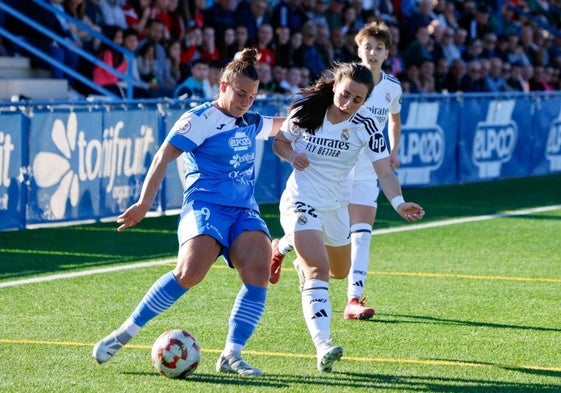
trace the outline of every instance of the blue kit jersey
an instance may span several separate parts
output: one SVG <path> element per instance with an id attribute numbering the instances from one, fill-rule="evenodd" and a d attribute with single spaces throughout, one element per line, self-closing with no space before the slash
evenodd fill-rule
<path id="1" fill-rule="evenodd" d="M 166 141 L 184 152 L 183 156 L 186 170 L 186 188 L 184 192 L 184 205 L 193 201 L 205 201 L 218 205 L 246 208 L 259 210 L 254 195 L 254 188 L 256 177 L 254 166 L 256 151 L 256 139 L 268 139 L 273 123 L 272 119 L 253 112 L 248 112 L 239 118 L 227 115 L 208 101 L 184 113 L 176 122 L 166 137 Z"/>

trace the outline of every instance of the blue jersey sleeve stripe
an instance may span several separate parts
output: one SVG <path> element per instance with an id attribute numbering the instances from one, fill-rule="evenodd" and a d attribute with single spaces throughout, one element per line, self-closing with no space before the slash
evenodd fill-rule
<path id="1" fill-rule="evenodd" d="M 187 138 L 184 137 L 177 134 L 169 136 L 170 137 L 166 138 L 167 142 L 174 146 L 175 147 L 185 152 L 188 152 L 194 149 L 197 146 L 192 141 Z"/>

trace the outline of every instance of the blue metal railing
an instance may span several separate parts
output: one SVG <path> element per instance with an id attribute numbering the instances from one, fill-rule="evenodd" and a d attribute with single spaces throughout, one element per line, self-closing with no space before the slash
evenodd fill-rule
<path id="1" fill-rule="evenodd" d="M 134 54 L 124 48 L 117 45 L 102 34 L 94 30 L 87 25 L 47 3 L 41 0 L 31 0 L 37 5 L 63 18 L 102 42 L 109 47 L 122 53 L 127 60 L 127 65 L 128 69 L 126 74 L 122 73 L 86 51 L 42 26 L 33 20 L 7 4 L 0 2 L 0 10 L 11 16 L 21 22 L 32 27 L 38 31 L 92 63 L 106 70 L 125 82 L 126 86 L 126 99 L 133 99 L 133 76 Z M 122 99 L 112 92 L 95 83 L 75 70 L 68 67 L 64 64 L 38 49 L 24 39 L 0 26 L 0 35 L 8 39 L 18 46 L 26 50 L 51 65 L 59 68 L 72 77 L 104 95 L 116 99 Z"/>

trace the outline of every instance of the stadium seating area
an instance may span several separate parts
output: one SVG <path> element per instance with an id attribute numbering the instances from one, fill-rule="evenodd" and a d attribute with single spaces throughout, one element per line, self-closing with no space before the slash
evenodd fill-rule
<path id="1" fill-rule="evenodd" d="M 70 46 L 61 45 L 43 32 L 0 10 L 0 101 L 18 95 L 36 98 L 78 98 L 100 93 L 95 88 L 23 48 L 22 43 L 31 44 L 64 66 L 76 71 L 105 91 L 123 97 L 123 80 L 113 72 L 77 53 L 83 51 L 121 73 L 131 72 L 134 86 L 134 98 L 184 97 L 209 98 L 214 96 L 222 67 L 241 49 L 250 46 L 257 47 L 261 53 L 260 73 L 262 93 L 284 95 L 293 94 L 319 76 L 334 61 L 357 60 L 353 35 L 369 21 L 380 20 L 389 25 L 395 42 L 384 69 L 400 78 L 405 93 L 537 91 L 561 90 L 561 0 L 501 0 L 484 2 L 439 0 L 161 0 L 5 0 L 4 4 L 69 42 Z M 44 1 L 72 18 L 64 18 L 51 10 L 33 4 Z M 103 34 L 114 46 L 99 39 L 97 34 Z M 134 54 L 126 57 L 116 46 Z"/>

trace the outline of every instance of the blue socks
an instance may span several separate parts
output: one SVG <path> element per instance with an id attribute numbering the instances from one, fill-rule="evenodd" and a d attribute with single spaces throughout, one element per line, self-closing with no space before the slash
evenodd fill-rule
<path id="1" fill-rule="evenodd" d="M 229 320 L 229 330 L 226 342 L 236 344 L 236 347 L 240 348 L 244 346 L 253 333 L 264 311 L 267 289 L 252 285 L 247 284 L 243 284 L 236 298 Z"/>
<path id="2" fill-rule="evenodd" d="M 140 327 L 143 327 L 146 323 L 172 306 L 182 295 L 186 293 L 188 289 L 183 288 L 179 283 L 171 271 L 160 277 L 152 286 L 133 312 L 131 318 L 134 323 Z"/>

